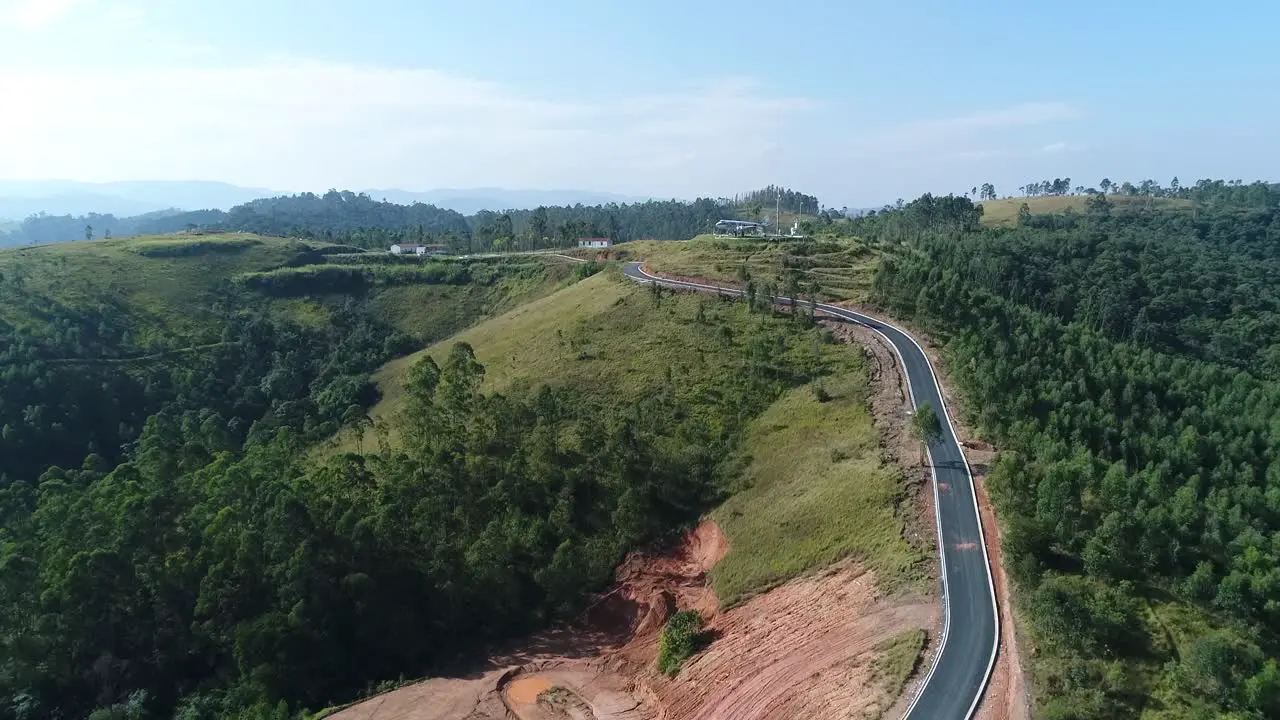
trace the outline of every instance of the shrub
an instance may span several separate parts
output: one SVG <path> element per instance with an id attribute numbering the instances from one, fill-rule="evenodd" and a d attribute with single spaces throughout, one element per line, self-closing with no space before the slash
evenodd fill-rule
<path id="1" fill-rule="evenodd" d="M 702 630 L 704 621 L 701 615 L 692 609 L 675 613 L 668 621 L 659 638 L 657 661 L 659 671 L 668 676 L 673 676 L 677 674 L 686 660 L 695 654 L 705 645 L 706 637 Z"/>
<path id="2" fill-rule="evenodd" d="M 576 280 L 583 280 L 601 271 L 605 267 L 601 263 L 593 261 L 575 264 L 573 270 L 573 275 Z"/>

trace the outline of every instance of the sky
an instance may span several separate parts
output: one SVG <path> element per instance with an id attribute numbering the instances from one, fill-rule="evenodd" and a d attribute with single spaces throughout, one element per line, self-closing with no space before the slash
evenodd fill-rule
<path id="1" fill-rule="evenodd" d="M 1066 176 L 1087 187 L 1101 179 L 1278 179 L 1280 128 L 1280 4 L 1265 0 L 1207 3 L 1181 0 L 1071 3 L 821 0 L 774 2 L 706 0 L 360 0 L 0 0 L 0 179 L 213 180 L 290 192 L 334 188 L 571 188 L 660 197 L 727 196 L 773 183 L 815 194 L 828 206 L 864 207 L 992 182 L 1002 196 L 1031 180 Z"/>

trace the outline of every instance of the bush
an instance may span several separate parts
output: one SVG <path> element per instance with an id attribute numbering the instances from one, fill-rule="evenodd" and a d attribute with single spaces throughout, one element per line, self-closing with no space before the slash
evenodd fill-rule
<path id="1" fill-rule="evenodd" d="M 143 257 L 160 258 L 189 257 L 220 253 L 236 253 L 261 244 L 258 240 L 243 238 L 228 238 L 195 241 L 187 240 L 168 240 L 140 243 L 132 249 Z"/>
<path id="2" fill-rule="evenodd" d="M 285 297 L 330 294 L 357 294 L 373 287 L 424 284 L 444 284 L 461 285 L 470 283 L 491 284 L 495 276 L 492 271 L 482 267 L 474 277 L 470 266 L 452 263 L 426 262 L 410 267 L 374 265 L 310 265 L 294 268 L 287 267 L 265 272 L 246 273 L 236 277 L 236 281 L 243 286 L 272 296 Z"/>
<path id="3" fill-rule="evenodd" d="M 601 263 L 593 261 L 575 264 L 573 270 L 573 275 L 576 280 L 582 280 L 592 276 L 601 271 L 605 266 Z"/>
<path id="4" fill-rule="evenodd" d="M 669 620 L 662 632 L 659 639 L 657 661 L 659 671 L 668 676 L 673 676 L 677 674 L 686 660 L 698 652 L 705 645 L 706 637 L 702 630 L 704 622 L 702 616 L 696 611 L 686 610 L 675 613 Z"/>

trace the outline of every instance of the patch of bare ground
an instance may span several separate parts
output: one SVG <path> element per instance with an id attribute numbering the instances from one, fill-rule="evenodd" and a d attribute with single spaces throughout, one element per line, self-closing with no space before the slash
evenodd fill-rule
<path id="1" fill-rule="evenodd" d="M 619 568 L 616 587 L 597 601 L 574 626 L 580 631 L 591 625 L 604 624 L 595 632 L 532 639 L 527 647 L 553 649 L 580 636 L 581 644 L 561 654 L 523 651 L 495 656 L 486 667 L 466 676 L 432 679 L 378 696 L 330 716 L 339 720 L 684 720 L 794 718 L 878 718 L 895 701 L 872 678 L 880 644 L 908 629 L 923 628 L 937 632 L 938 605 L 928 598 L 883 595 L 873 576 L 851 560 L 839 563 L 822 573 L 794 580 L 722 614 L 705 574 L 728 549 L 717 526 L 709 520 L 690 533 L 675 551 L 661 554 L 632 553 Z M 654 663 L 658 633 L 673 611 L 694 608 L 706 615 L 713 641 L 672 679 L 658 674 Z M 628 639 L 622 645 L 602 642 L 620 622 L 628 625 Z"/>
<path id="2" fill-rule="evenodd" d="M 674 679 L 660 676 L 649 665 L 639 680 L 659 699 L 661 720 L 878 717 L 893 701 L 872 679 L 876 647 L 906 629 L 932 626 L 936 619 L 936 605 L 923 598 L 884 597 L 873 576 L 848 560 L 822 574 L 794 580 L 716 617 L 708 626 L 716 639 L 703 653 L 691 659 Z"/>

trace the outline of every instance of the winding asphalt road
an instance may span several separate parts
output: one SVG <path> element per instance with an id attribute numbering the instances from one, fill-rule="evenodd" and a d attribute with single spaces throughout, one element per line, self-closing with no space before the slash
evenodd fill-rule
<path id="1" fill-rule="evenodd" d="M 991 674 L 999 641 L 998 611 L 974 488 L 973 480 L 956 437 L 932 367 L 919 344 L 910 335 L 895 326 L 837 306 L 818 304 L 817 311 L 868 327 L 883 336 L 895 350 L 906 371 L 913 408 L 925 403 L 942 411 L 942 434 L 927 446 L 932 473 L 941 562 L 944 622 L 939 651 L 904 716 L 906 720 L 968 720 L 974 713 Z M 639 263 L 629 263 L 624 268 L 625 275 L 639 282 L 739 296 L 744 293 L 737 289 L 669 279 L 646 273 Z M 777 297 L 774 302 L 787 303 L 788 298 Z"/>

